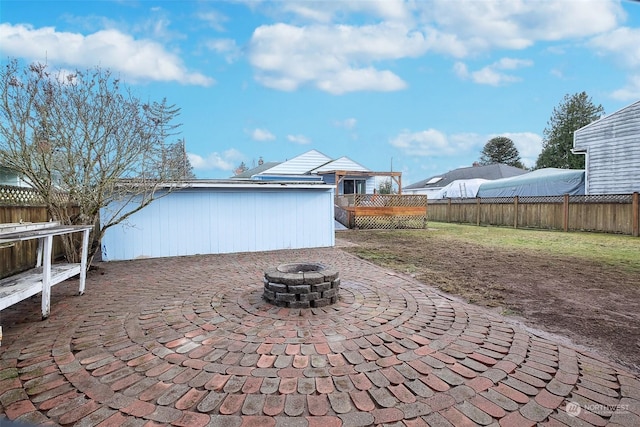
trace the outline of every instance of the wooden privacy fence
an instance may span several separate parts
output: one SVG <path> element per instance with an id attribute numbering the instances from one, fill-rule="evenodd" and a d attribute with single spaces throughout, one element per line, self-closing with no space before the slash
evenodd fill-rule
<path id="1" fill-rule="evenodd" d="M 335 218 L 348 228 L 373 229 L 425 228 L 427 224 L 427 197 L 423 195 L 394 195 L 372 194 L 354 194 L 336 196 L 335 205 Z"/>
<path id="2" fill-rule="evenodd" d="M 35 190 L 29 188 L 0 185 L 0 224 L 17 223 L 30 223 L 46 222 L 51 219 L 43 200 Z M 34 267 L 36 262 L 37 242 L 32 240 L 0 246 L 0 279 Z M 63 247 L 59 239 L 55 237 L 53 248 L 54 258 L 63 255 Z"/>
<path id="3" fill-rule="evenodd" d="M 530 228 L 579 231 L 589 231 L 625 234 L 638 237 L 640 233 L 639 214 L 640 216 L 639 197 L 637 193 L 622 195 L 606 195 L 533 197 L 481 198 L 457 199 L 429 200 L 429 220 L 445 222 L 468 223 L 479 225 L 512 226 L 516 228 Z"/>

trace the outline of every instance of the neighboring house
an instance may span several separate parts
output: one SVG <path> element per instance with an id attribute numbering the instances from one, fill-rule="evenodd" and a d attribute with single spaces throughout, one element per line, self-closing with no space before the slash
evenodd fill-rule
<path id="1" fill-rule="evenodd" d="M 403 188 L 403 194 L 409 194 L 426 195 L 430 199 L 434 199 L 448 197 L 449 192 L 442 191 L 455 186 L 456 190 L 465 189 L 461 192 L 467 197 L 475 197 L 474 190 L 477 191 L 478 183 L 477 179 L 488 180 L 493 180 L 521 175 L 527 173 L 526 170 L 514 167 L 505 164 L 475 165 L 474 166 L 455 169 L 440 175 L 436 175 Z"/>
<path id="2" fill-rule="evenodd" d="M 281 162 L 267 162 L 258 165 L 257 167 L 251 169 L 247 169 L 247 170 L 234 176 L 233 175 L 233 179 L 240 180 L 251 180 L 253 176 L 258 174 L 279 164 Z"/>
<path id="3" fill-rule="evenodd" d="M 31 185 L 19 174 L 11 169 L 1 166 L 0 167 L 0 185 L 12 186 L 21 187 L 31 187 Z"/>
<path id="4" fill-rule="evenodd" d="M 347 157 L 341 157 L 335 160 L 316 150 L 311 150 L 284 162 L 266 162 L 254 168 L 232 177 L 235 180 L 285 181 L 308 182 L 322 182 L 336 186 L 336 194 L 340 195 L 347 194 L 372 194 L 376 186 L 376 177 L 381 176 L 390 177 L 395 180 L 399 188 L 401 188 L 401 172 L 374 172 Z"/>
<path id="5" fill-rule="evenodd" d="M 586 194 L 629 194 L 635 192 L 640 192 L 640 100 L 632 104 L 579 129 L 574 134 L 573 154 L 585 154 L 586 188 Z"/>
<path id="6" fill-rule="evenodd" d="M 18 187 L 29 188 L 33 188 L 33 186 L 29 180 L 21 174 L 11 169 L 0 165 L 0 185 L 14 186 Z M 62 176 L 60 172 L 53 170 L 51 174 L 53 182 L 52 183 L 55 189 L 62 190 L 65 188 L 62 184 Z"/>

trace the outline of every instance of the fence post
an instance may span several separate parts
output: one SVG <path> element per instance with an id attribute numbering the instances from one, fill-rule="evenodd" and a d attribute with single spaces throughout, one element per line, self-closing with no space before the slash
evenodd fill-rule
<path id="1" fill-rule="evenodd" d="M 564 196 L 563 211 L 563 227 L 565 232 L 569 231 L 568 230 L 569 214 L 569 194 L 565 194 Z"/>
<path id="2" fill-rule="evenodd" d="M 640 237 L 640 210 L 639 193 L 634 191 L 632 198 L 632 207 L 633 211 L 632 218 L 633 223 L 632 228 L 632 235 L 635 237 Z"/>
<path id="3" fill-rule="evenodd" d="M 428 217 L 429 213 L 428 202 L 428 196 L 425 195 L 424 197 L 425 203 L 425 216 L 423 224 L 423 228 L 425 229 L 428 228 Z"/>
<path id="4" fill-rule="evenodd" d="M 476 197 L 476 207 L 477 211 L 476 215 L 477 217 L 476 223 L 477 221 L 477 226 L 480 226 L 481 216 L 481 201 L 480 197 Z"/>
<path id="5" fill-rule="evenodd" d="M 452 202 L 451 198 L 448 199 L 447 210 L 447 222 L 450 223 L 451 221 L 451 216 Z"/>
<path id="6" fill-rule="evenodd" d="M 518 211 L 519 197 L 517 196 L 515 196 L 514 201 L 514 228 L 518 229 Z"/>

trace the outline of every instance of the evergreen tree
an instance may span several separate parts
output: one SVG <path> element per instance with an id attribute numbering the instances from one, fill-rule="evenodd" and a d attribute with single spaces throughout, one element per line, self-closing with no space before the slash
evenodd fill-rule
<path id="1" fill-rule="evenodd" d="M 186 143 L 184 139 L 182 139 L 173 144 L 165 144 L 165 151 L 163 159 L 164 167 L 170 170 L 170 178 L 175 180 L 188 179 L 195 179 L 196 177 L 193 171 L 193 167 L 188 159 L 186 151 Z"/>
<path id="2" fill-rule="evenodd" d="M 507 137 L 499 136 L 491 139 L 486 143 L 481 153 L 480 162 L 481 165 L 485 165 L 501 163 L 520 168 L 524 168 L 524 165 L 522 164 L 520 155 L 513 141 Z"/>
<path id="3" fill-rule="evenodd" d="M 573 135 L 575 131 L 598 119 L 605 113 L 601 105 L 595 105 L 585 91 L 572 95 L 565 95 L 562 103 L 554 109 L 552 115 L 543 132 L 543 149 L 536 162 L 536 169 L 549 167 L 569 169 L 583 169 L 585 165 L 585 156 L 571 153 L 573 146 Z"/>

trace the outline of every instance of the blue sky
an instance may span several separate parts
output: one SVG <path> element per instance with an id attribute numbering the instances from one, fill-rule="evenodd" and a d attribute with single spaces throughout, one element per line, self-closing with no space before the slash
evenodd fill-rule
<path id="1" fill-rule="evenodd" d="M 605 0 L 488 0 L 228 1 L 0 1 L 0 57 L 45 62 L 55 69 L 84 69 L 98 65 L 116 72 L 141 100 L 166 101 L 181 108 L 182 135 L 198 178 L 228 178 L 241 162 L 253 167 L 261 156 L 266 161 L 282 161 L 313 149 L 335 158 L 347 156 L 374 171 L 402 171 L 404 185 L 456 168 L 470 165 L 479 158 L 484 144 L 495 135 L 512 138 L 526 166 L 533 166 L 541 150 L 542 134 L 552 113 L 566 95 L 584 91 L 609 114 L 640 99 L 640 2 Z"/>

